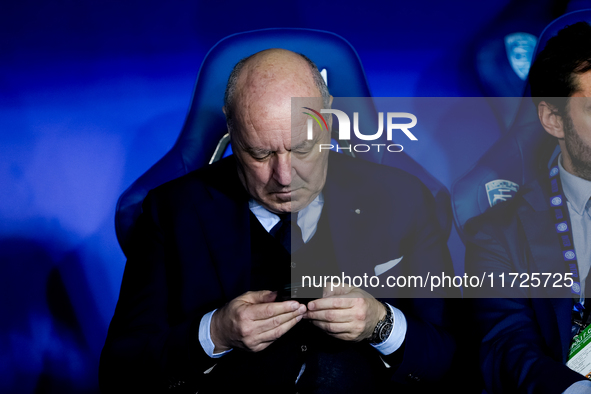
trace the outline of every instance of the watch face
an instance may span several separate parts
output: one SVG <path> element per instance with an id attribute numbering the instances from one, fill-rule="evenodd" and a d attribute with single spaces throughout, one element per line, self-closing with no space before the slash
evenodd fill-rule
<path id="1" fill-rule="evenodd" d="M 392 329 L 392 325 L 391 323 L 387 323 L 382 326 L 382 327 L 379 334 L 380 342 L 384 342 L 388 337 Z"/>
<path id="2" fill-rule="evenodd" d="M 386 307 L 386 315 L 383 319 L 378 322 L 374 332 L 370 340 L 371 343 L 376 344 L 384 342 L 389 336 L 392 330 L 393 322 L 393 318 L 390 307 L 386 304 L 383 305 Z"/>

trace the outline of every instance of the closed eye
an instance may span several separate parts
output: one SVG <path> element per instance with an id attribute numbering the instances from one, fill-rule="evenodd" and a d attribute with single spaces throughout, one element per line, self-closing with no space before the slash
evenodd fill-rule
<path id="1" fill-rule="evenodd" d="M 251 154 L 252 157 L 257 160 L 264 160 L 270 156 L 271 156 L 272 153 L 270 152 L 264 154 L 258 153 L 260 154 Z"/>
<path id="2" fill-rule="evenodd" d="M 256 160 L 264 160 L 273 154 L 273 152 L 272 151 L 256 149 L 249 149 L 249 153 L 251 157 L 252 157 Z"/>

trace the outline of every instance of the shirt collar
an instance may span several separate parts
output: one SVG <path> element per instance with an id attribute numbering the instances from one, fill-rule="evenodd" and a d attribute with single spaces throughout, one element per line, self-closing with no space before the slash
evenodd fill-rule
<path id="1" fill-rule="evenodd" d="M 304 242 L 308 242 L 316 232 L 317 226 L 322 210 L 324 202 L 324 198 L 321 192 L 313 201 L 304 208 L 298 212 L 297 224 L 302 231 L 302 235 Z M 279 216 L 263 207 L 259 202 L 251 198 L 249 201 L 249 208 L 266 230 L 268 232 L 280 221 Z"/>
<path id="2" fill-rule="evenodd" d="M 561 163 L 562 161 L 562 154 L 559 157 L 558 163 L 562 185 L 565 196 L 573 209 L 578 215 L 582 215 L 585 211 L 586 206 L 591 196 L 591 181 L 585 180 L 570 173 L 564 169 Z"/>

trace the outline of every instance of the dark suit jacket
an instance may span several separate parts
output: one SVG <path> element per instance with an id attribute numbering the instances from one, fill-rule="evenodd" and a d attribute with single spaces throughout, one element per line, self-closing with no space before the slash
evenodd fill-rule
<path id="1" fill-rule="evenodd" d="M 487 390 L 492 393 L 522 392 L 551 393 L 560 393 L 578 380 L 584 380 L 583 376 L 571 370 L 565 365 L 570 344 L 572 298 L 569 289 L 564 287 L 557 288 L 551 287 L 501 289 L 498 280 L 495 294 L 499 298 L 473 299 L 471 303 L 482 338 L 480 361 L 481 369 Z M 522 187 L 519 193 L 511 201 L 497 205 L 482 215 L 468 223 L 466 230 L 468 237 L 465 265 L 468 274 L 480 275 L 484 272 L 549 273 L 565 273 L 565 266 L 553 219 L 554 212 L 549 205 L 550 197 L 547 190 L 547 177 Z M 468 295 L 478 296 L 468 290 Z"/>
<path id="2" fill-rule="evenodd" d="M 198 326 L 203 315 L 249 290 L 251 272 L 248 197 L 237 176 L 235 159 L 231 157 L 168 183 L 150 192 L 144 202 L 138 225 L 142 232 L 134 239 L 134 246 L 126 265 L 120 296 L 101 357 L 100 382 L 103 391 L 121 391 L 126 386 L 150 390 L 190 384 L 197 388 L 204 372 L 217 362 L 205 354 L 198 341 Z M 403 171 L 331 153 L 324 192 L 326 213 L 329 221 L 339 268 L 348 275 L 373 275 L 375 265 L 403 256 L 403 260 L 387 274 L 396 275 L 437 270 L 453 274 L 445 237 L 438 224 L 433 197 L 421 182 Z M 419 388 L 441 380 L 449 370 L 456 344 L 449 329 L 453 321 L 450 309 L 441 292 L 436 299 L 391 299 L 391 303 L 405 313 L 408 325 L 404 346 L 392 355 L 383 358 L 392 365 L 390 375 L 394 383 Z"/>

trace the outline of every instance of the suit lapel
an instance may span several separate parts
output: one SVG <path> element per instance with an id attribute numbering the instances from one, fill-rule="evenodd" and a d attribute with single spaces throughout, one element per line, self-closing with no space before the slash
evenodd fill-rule
<path id="1" fill-rule="evenodd" d="M 552 214 L 548 206 L 549 197 L 539 183 L 532 183 L 532 189 L 524 195 L 524 199 L 529 203 L 530 207 L 525 206 L 518 212 L 533 260 L 530 272 L 548 273 L 565 272 L 560 245 L 554 227 Z M 571 335 L 571 314 L 572 300 L 570 290 L 564 287 L 554 287 L 550 286 L 540 290 L 545 293 L 541 296 L 549 297 L 549 302 L 552 306 L 557 327 L 559 332 L 562 358 L 565 362 L 570 345 Z"/>
<path id="2" fill-rule="evenodd" d="M 361 266 L 352 262 L 359 261 L 357 256 L 354 255 L 359 248 L 349 247 L 355 245 L 359 242 L 358 235 L 356 232 L 350 230 L 358 228 L 361 215 L 355 213 L 355 209 L 361 211 L 365 208 L 356 203 L 356 193 L 352 193 L 348 186 L 346 170 L 343 167 L 341 157 L 337 154 L 330 151 L 327 178 L 323 191 L 325 202 L 324 208 L 330 225 L 331 235 L 336 257 L 339 264 L 339 269 L 349 275 L 359 275 L 362 271 Z"/>
<path id="3" fill-rule="evenodd" d="M 218 274 L 225 295 L 231 299 L 249 290 L 251 278 L 251 267 L 250 224 L 248 202 L 230 205 L 218 203 L 216 211 L 224 213 L 218 218 L 220 224 L 212 227 L 212 243 L 211 248 L 214 256 Z"/>
<path id="4" fill-rule="evenodd" d="M 199 211 L 204 211 L 204 231 L 207 238 L 212 260 L 216 269 L 219 280 L 226 298 L 231 299 L 249 290 L 251 278 L 250 215 L 249 217 L 248 196 L 238 177 L 235 159 L 231 156 L 215 164 L 219 167 L 210 172 L 211 176 L 206 180 L 206 186 L 211 198 L 212 209 Z"/>
<path id="5" fill-rule="evenodd" d="M 332 239 L 336 257 L 339 264 L 339 269 L 348 276 L 374 275 L 374 266 L 400 256 L 394 256 L 391 249 L 396 245 L 396 235 L 391 233 L 390 229 L 376 227 L 382 225 L 390 225 L 389 221 L 375 220 L 385 214 L 376 208 L 382 206 L 381 196 L 363 187 L 367 182 L 366 177 L 374 175 L 369 171 L 359 172 L 356 160 L 331 152 L 326 183 L 323 191 L 325 199 L 325 208 L 330 226 Z M 391 200 L 387 203 L 393 207 L 397 204 Z M 387 238 L 388 242 L 383 241 L 382 235 Z M 385 215 L 393 215 L 393 211 Z"/>
<path id="6" fill-rule="evenodd" d="M 366 260 L 362 254 L 363 249 L 355 246 L 364 241 L 360 238 L 360 233 L 354 230 L 363 226 L 362 221 L 365 216 L 360 213 L 366 211 L 365 205 L 359 201 L 355 194 L 350 191 L 345 189 L 343 185 L 338 182 L 328 180 L 335 177 L 328 177 L 326 185 L 324 189 L 326 213 L 330 224 L 332 240 L 340 270 L 351 276 L 356 275 L 362 276 L 366 271 L 363 265 L 358 262 Z"/>

